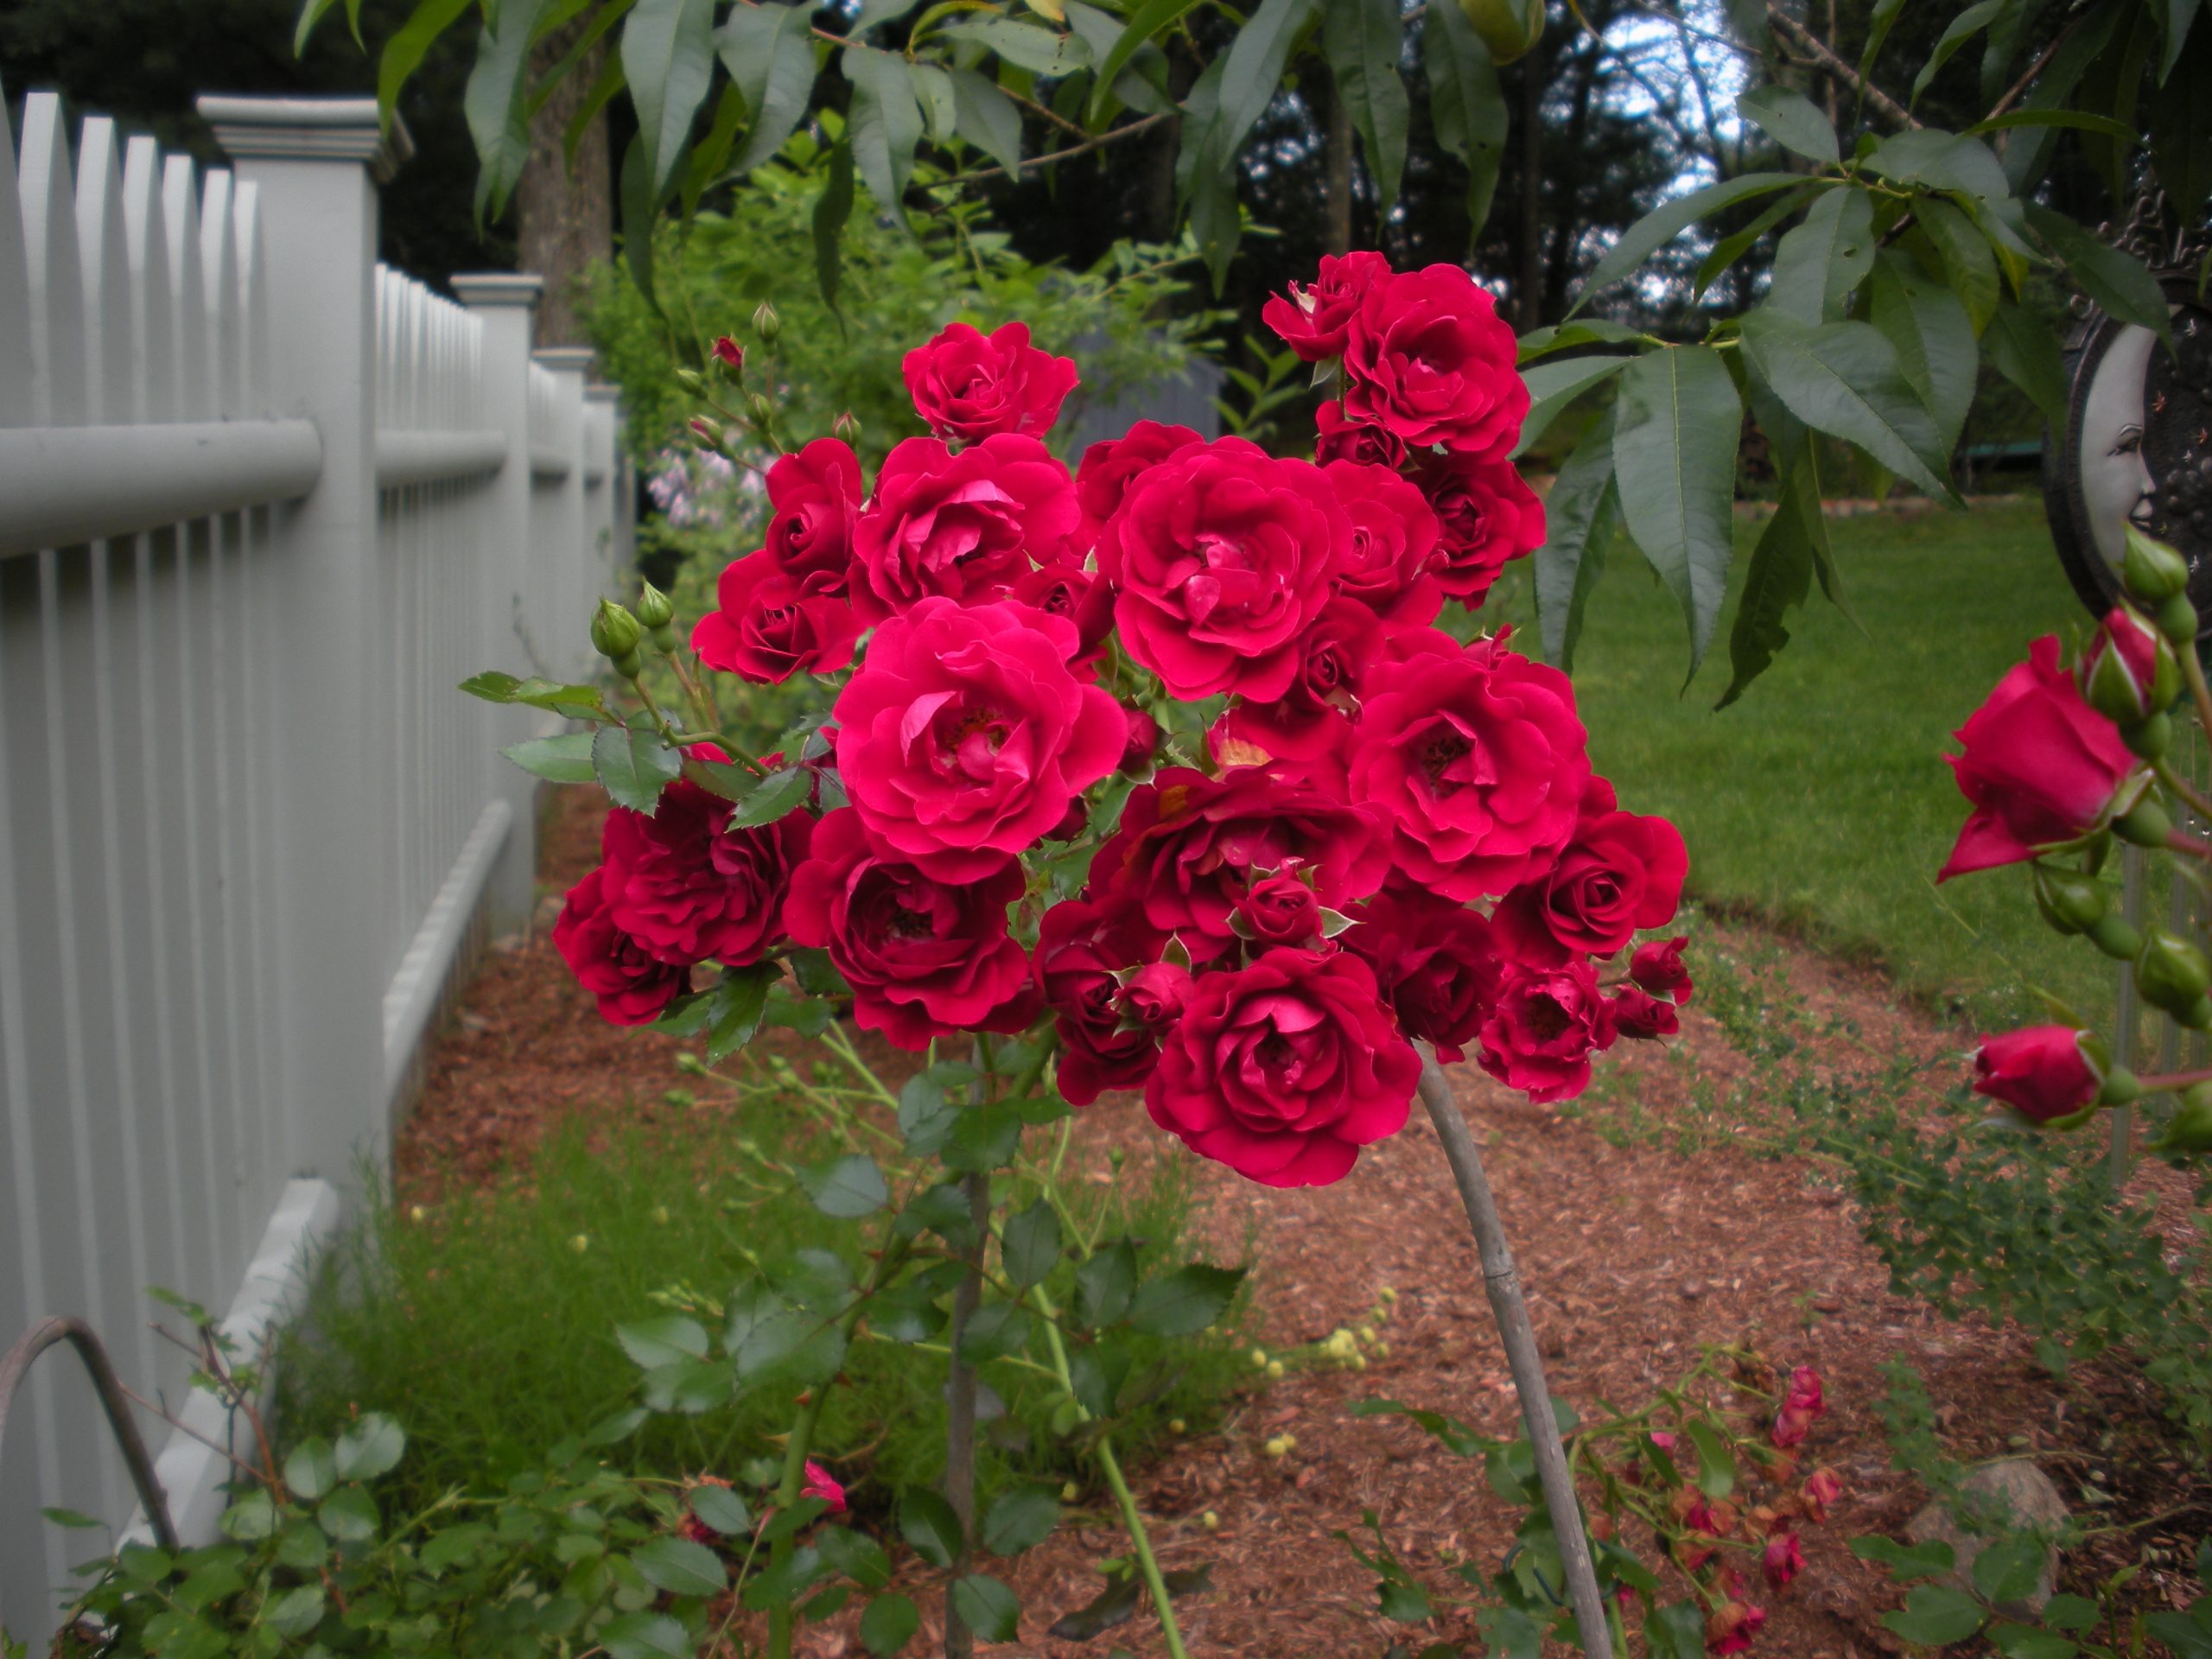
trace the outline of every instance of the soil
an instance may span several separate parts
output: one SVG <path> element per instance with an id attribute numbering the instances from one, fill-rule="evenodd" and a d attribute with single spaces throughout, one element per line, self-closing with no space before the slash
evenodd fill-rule
<path id="1" fill-rule="evenodd" d="M 2188 1563 L 2212 1521 L 2212 1491 L 2188 1472 L 2140 1378 L 2121 1363 L 2076 1366 L 2062 1385 L 2035 1363 L 2024 1336 L 1893 1294 L 1849 1200 L 1816 1160 L 1758 1155 L 1751 1127 L 1713 1119 L 1710 1092 L 1751 1070 L 1720 1027 L 1694 1003 L 1677 1042 L 1692 1063 L 1647 1044 L 1621 1056 L 1605 1098 L 1636 1102 L 1650 1132 L 1626 1135 L 1507 1093 L 1468 1065 L 1452 1068 L 1515 1249 L 1554 1391 L 1582 1410 L 1639 1406 L 1691 1368 L 1701 1344 L 1750 1344 L 1781 1368 L 1816 1367 L 1830 1407 L 1802 1449 L 1802 1471 L 1832 1467 L 1846 1487 L 1826 1526 L 1804 1530 L 1807 1570 L 1784 1593 L 1746 1592 L 1770 1613 L 1755 1651 L 1800 1659 L 1854 1659 L 1905 1649 L 1878 1621 L 1902 1593 L 1844 1541 L 1871 1532 L 1898 1536 L 1926 1493 L 1892 1466 L 1875 1408 L 1891 1355 L 1914 1363 L 1938 1408 L 1944 1450 L 1961 1461 L 2032 1455 L 2078 1514 L 2136 1529 L 2093 1538 L 2067 1557 L 2061 1585 L 2082 1592 L 2142 1556 L 2151 1562 L 2126 1592 L 2133 1607 L 2184 1606 L 2195 1591 Z M 1497 1567 L 1517 1520 L 1480 1473 L 1399 1418 L 1352 1416 L 1353 1402 L 1380 1395 L 1449 1413 L 1488 1435 L 1515 1432 L 1516 1404 L 1457 1198 L 1433 1133 L 1417 1109 L 1405 1133 L 1364 1154 L 1349 1179 L 1325 1189 L 1275 1192 L 1207 1164 L 1199 1175 L 1217 1261 L 1252 1252 L 1262 1340 L 1276 1351 L 1320 1341 L 1396 1293 L 1387 1347 L 1364 1370 L 1303 1367 L 1239 1400 L 1221 1425 L 1131 1475 L 1166 1568 L 1212 1564 L 1211 1588 L 1178 1604 L 1191 1654 L 1269 1659 L 1381 1654 L 1393 1641 L 1480 1643 L 1463 1612 L 1410 1630 L 1376 1616 L 1374 1579 L 1334 1536 L 1375 1510 L 1402 1557 L 1435 1592 L 1456 1587 L 1446 1562 Z M 402 1203 L 523 1163 L 546 1126 L 578 1109 L 651 1116 L 662 1091 L 682 1084 L 673 1040 L 605 1026 L 540 932 L 500 946 L 457 1002 L 397 1153 Z M 1972 1036 L 1904 1007 L 1880 979 L 1740 923 L 1704 919 L 1694 951 L 1733 951 L 1807 1013 L 1813 1064 L 1863 1077 L 1909 1056 L 1948 1085 Z M 1054 1659 L 1162 1651 L 1149 1613 L 1084 1644 L 1048 1639 L 1044 1626 L 1096 1593 L 1098 1561 L 1127 1548 L 1102 1491 L 1085 1495 L 1045 1545 L 998 1570 L 1024 1599 L 1021 1640 L 989 1652 Z M 1135 1096 L 1110 1096 L 1081 1115 L 1079 1141 L 1103 1179 L 1111 1146 L 1141 1158 L 1185 1155 L 1154 1130 Z M 556 894 L 594 859 L 599 811 L 588 791 L 563 791 L 545 826 L 543 879 Z M 2190 1217 L 2187 1183 L 2152 1161 L 2134 1179 L 2178 1238 Z M 862 1653 L 848 1616 L 803 1632 L 801 1651 L 830 1659 Z M 912 1653 L 932 1650 L 940 1599 L 905 1557 L 930 1619 Z M 1295 1446 L 1271 1459 L 1265 1443 L 1287 1433 Z"/>

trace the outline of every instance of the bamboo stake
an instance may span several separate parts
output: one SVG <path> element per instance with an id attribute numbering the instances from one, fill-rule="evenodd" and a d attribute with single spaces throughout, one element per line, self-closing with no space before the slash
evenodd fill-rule
<path id="1" fill-rule="evenodd" d="M 1453 1098 L 1450 1084 L 1424 1042 L 1419 1091 L 1449 1161 L 1478 1249 L 1487 1294 L 1504 1346 L 1546 1503 L 1557 1536 L 1582 1646 L 1589 1659 L 1611 1659 L 1610 1631 L 1577 1497 L 1573 1485 L 1517 1274 L 1473 1137 Z"/>

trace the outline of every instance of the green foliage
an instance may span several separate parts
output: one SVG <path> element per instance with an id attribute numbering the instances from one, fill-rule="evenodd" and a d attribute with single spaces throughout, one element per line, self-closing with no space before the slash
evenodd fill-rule
<path id="1" fill-rule="evenodd" d="M 968 202 L 915 222 L 912 235 L 872 219 L 846 230 L 836 314 L 800 274 L 810 269 L 812 207 L 832 163 L 828 151 L 810 135 L 800 133 L 734 197 L 727 212 L 702 211 L 687 225 L 664 224 L 657 234 L 658 310 L 625 272 L 605 267 L 597 273 L 588 321 L 606 374 L 623 387 L 633 450 L 641 466 L 658 470 L 658 453 L 681 434 L 696 401 L 677 378 L 717 334 L 734 334 L 747 349 L 747 385 L 768 390 L 784 448 L 828 435 L 841 413 L 858 420 L 860 451 L 869 472 L 897 440 L 923 432 L 900 377 L 903 354 L 957 320 L 988 331 L 1007 321 L 1025 321 L 1040 348 L 1079 359 L 1084 381 L 1066 407 L 1069 417 L 1179 372 L 1204 342 L 1211 316 L 1178 305 L 1187 295 L 1192 250 L 1119 243 L 1086 270 L 1031 263 Z M 762 300 L 772 302 L 781 325 L 772 345 L 744 326 Z M 738 524 L 679 546 L 710 543 L 727 558 L 747 550 Z"/>

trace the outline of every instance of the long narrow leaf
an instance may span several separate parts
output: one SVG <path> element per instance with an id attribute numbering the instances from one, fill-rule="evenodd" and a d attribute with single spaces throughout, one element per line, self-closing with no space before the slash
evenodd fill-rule
<path id="1" fill-rule="evenodd" d="M 1336 0 L 1324 10 L 1322 49 L 1352 124 L 1362 140 L 1370 175 L 1377 187 L 1381 211 L 1387 214 L 1396 198 L 1405 166 L 1410 105 L 1399 67 L 1403 47 L 1403 23 L 1398 0 Z"/>
<path id="2" fill-rule="evenodd" d="M 1732 550 L 1732 504 L 1742 410 L 1734 384 L 1718 353 L 1706 346 L 1677 346 L 1636 358 L 1623 372 L 1615 415 L 1612 454 L 1624 522 L 1632 538 L 1677 599 L 1690 628 L 1692 676 L 1703 658 L 1720 615 Z"/>

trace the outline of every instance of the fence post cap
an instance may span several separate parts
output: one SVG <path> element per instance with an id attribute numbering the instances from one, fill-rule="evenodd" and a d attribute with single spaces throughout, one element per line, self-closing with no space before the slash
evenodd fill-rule
<path id="1" fill-rule="evenodd" d="M 449 279 L 454 293 L 462 304 L 473 309 L 536 306 L 543 289 L 543 277 L 527 272 L 491 271 L 454 274 Z"/>
<path id="2" fill-rule="evenodd" d="M 345 97 L 291 97 L 204 94 L 196 99 L 196 110 L 213 129 L 219 145 L 233 158 L 255 157 L 295 160 L 355 161 L 366 163 L 379 183 L 387 181 L 414 150 L 410 135 L 396 111 L 386 128 L 375 99 Z"/>
<path id="3" fill-rule="evenodd" d="M 620 402 L 620 388 L 613 383 L 594 381 L 587 384 L 583 393 L 587 402 L 611 404 Z"/>
<path id="4" fill-rule="evenodd" d="M 584 346 L 555 346 L 537 349 L 532 353 L 532 359 L 550 372 L 586 374 L 596 361 L 597 354 L 594 348 Z"/>

